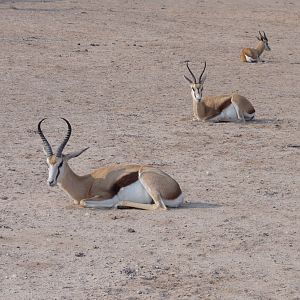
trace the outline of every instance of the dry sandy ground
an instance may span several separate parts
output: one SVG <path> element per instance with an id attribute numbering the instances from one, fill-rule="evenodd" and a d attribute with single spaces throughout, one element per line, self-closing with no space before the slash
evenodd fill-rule
<path id="1" fill-rule="evenodd" d="M 299 34 L 300 2 L 296 0 L 284 1 L 265 0 L 195 1 L 123 0 L 6 1 L 0 0 L 0 53 L 1 128 L 0 271 L 0 299 L 300 299 L 299 228 L 299 148 L 300 38 Z M 44 131 L 54 146 L 61 141 L 66 129 L 59 116 L 68 118 L 73 126 L 73 134 L 66 152 L 90 146 L 86 153 L 70 163 L 80 175 L 102 165 L 125 162 L 154 164 L 172 175 L 181 185 L 188 203 L 184 208 L 158 212 L 134 210 L 91 210 L 74 207 L 67 195 L 57 187 L 49 188 L 46 183 L 48 174 L 41 141 L 36 131 L 38 121 L 45 116 L 50 118 L 44 125 Z M 191 60 L 193 70 L 199 73 L 206 59 L 208 76 L 204 92 L 208 94 L 219 94 L 236 91 L 249 98 L 257 110 L 257 121 L 246 124 L 210 124 L 191 121 L 192 112 L 190 90 L 182 75 L 188 73 L 182 61 Z M 238 62 L 241 47 L 255 46 L 257 30 L 266 30 L 273 51 L 262 54 L 266 63 L 253 65 Z"/>

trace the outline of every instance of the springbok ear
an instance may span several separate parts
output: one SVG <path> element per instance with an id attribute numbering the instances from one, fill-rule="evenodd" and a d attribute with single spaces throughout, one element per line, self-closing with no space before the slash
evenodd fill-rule
<path id="1" fill-rule="evenodd" d="M 256 37 L 260 42 L 262 39 L 260 37 L 256 36 Z"/>
<path id="2" fill-rule="evenodd" d="M 83 149 L 78 151 L 77 151 L 64 155 L 65 159 L 67 160 L 77 157 L 87 150 L 88 149 L 90 148 L 88 147 Z"/>
<path id="3" fill-rule="evenodd" d="M 189 79 L 189 78 L 184 75 L 183 75 L 186 80 L 191 84 L 193 84 L 192 80 Z"/>

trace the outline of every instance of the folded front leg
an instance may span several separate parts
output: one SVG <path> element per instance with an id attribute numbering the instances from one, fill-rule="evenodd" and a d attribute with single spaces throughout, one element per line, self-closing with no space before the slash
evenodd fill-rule
<path id="1" fill-rule="evenodd" d="M 81 200 L 80 203 L 81 206 L 87 208 L 111 208 L 115 206 L 118 202 L 119 200 L 117 196 L 115 196 L 112 198 L 108 199 L 104 199 L 96 196 L 97 197 L 95 197 L 88 199 Z"/>

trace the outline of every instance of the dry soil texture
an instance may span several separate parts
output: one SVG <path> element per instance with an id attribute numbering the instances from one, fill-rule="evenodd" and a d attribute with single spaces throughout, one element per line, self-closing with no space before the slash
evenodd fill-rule
<path id="1" fill-rule="evenodd" d="M 0 299 L 269 299 L 299 299 L 299 195 L 300 35 L 300 1 L 247 0 L 159 1 L 116 0 L 0 1 L 0 40 L 1 142 Z M 60 142 L 67 129 L 59 117 L 67 117 L 73 125 L 73 134 L 66 152 L 90 146 L 89 150 L 70 164 L 80 175 L 103 165 L 126 162 L 152 164 L 171 174 L 181 184 L 187 203 L 184 208 L 158 212 L 135 210 L 89 210 L 76 207 L 61 189 L 47 187 L 47 168 L 41 140 L 36 133 L 38 120 L 48 116 L 43 129 L 54 146 Z M 187 72 L 184 62 L 188 58 L 194 71 L 198 74 L 207 60 L 207 77 L 204 93 L 214 95 L 238 91 L 253 103 L 257 112 L 257 121 L 245 124 L 235 123 L 211 124 L 192 121 L 192 107 L 189 87 L 183 77 Z M 263 53 L 265 63 L 245 64 L 238 61 L 241 47 L 255 46 L 258 29 L 267 33 L 272 51 Z"/>

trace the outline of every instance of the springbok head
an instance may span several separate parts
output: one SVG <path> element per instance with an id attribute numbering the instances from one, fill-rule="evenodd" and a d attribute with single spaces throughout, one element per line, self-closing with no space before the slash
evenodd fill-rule
<path id="1" fill-rule="evenodd" d="M 78 156 L 89 148 L 85 148 L 79 151 L 67 154 L 63 154 L 63 151 L 71 135 L 72 129 L 69 121 L 64 118 L 60 118 L 67 123 L 68 129 L 67 133 L 64 139 L 57 149 L 56 153 L 54 155 L 50 144 L 47 140 L 42 131 L 41 126 L 42 122 L 47 119 L 45 118 L 38 123 L 38 133 L 43 141 L 44 151 L 47 157 L 47 163 L 49 167 L 49 174 L 47 182 L 50 187 L 54 186 L 61 181 L 64 175 L 65 167 L 66 163 L 69 159 L 74 158 Z"/>
<path id="2" fill-rule="evenodd" d="M 203 85 L 206 78 L 206 75 L 203 76 L 204 73 L 206 68 L 206 61 L 205 61 L 203 70 L 200 76 L 199 77 L 198 81 L 188 65 L 189 61 L 186 61 L 186 64 L 187 68 L 191 75 L 193 79 L 193 80 L 184 75 L 184 77 L 189 83 L 190 84 L 192 97 L 198 102 L 200 102 L 202 98 Z"/>
<path id="3" fill-rule="evenodd" d="M 263 36 L 262 34 L 259 30 L 259 38 L 257 35 L 256 37 L 258 40 L 263 42 L 265 47 L 265 50 L 270 51 L 271 49 L 268 43 L 268 39 L 264 31 L 263 32 Z"/>

